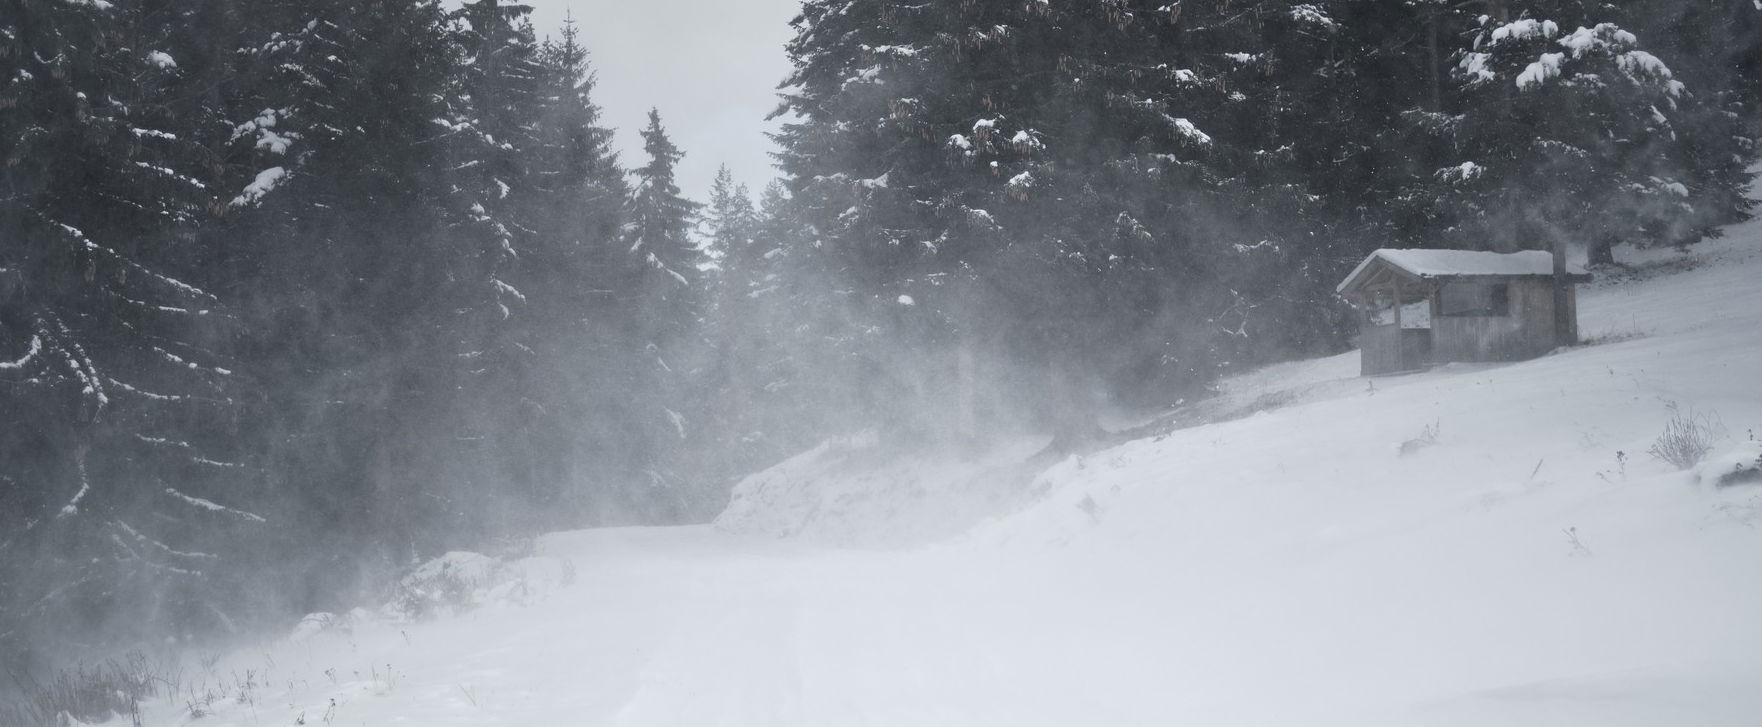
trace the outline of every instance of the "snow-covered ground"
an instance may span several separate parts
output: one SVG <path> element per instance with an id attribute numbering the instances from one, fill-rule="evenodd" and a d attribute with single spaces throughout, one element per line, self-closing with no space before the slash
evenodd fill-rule
<path id="1" fill-rule="evenodd" d="M 1605 342 L 1510 365 L 1452 365 L 1419 375 L 1360 380 L 1354 356 L 1289 364 L 1235 379 L 1224 389 L 1250 417 L 1176 431 L 1061 463 L 1020 480 L 1025 497 L 983 489 L 922 533 L 963 532 L 922 547 L 844 550 L 813 534 L 841 530 L 849 543 L 897 542 L 867 528 L 903 528 L 912 517 L 856 518 L 844 506 L 875 509 L 875 493 L 899 491 L 902 471 L 924 478 L 894 512 L 933 511 L 937 489 L 969 483 L 992 465 L 939 473 L 919 462 L 891 470 L 845 451 L 809 454 L 768 475 L 774 486 L 737 503 L 721 527 L 611 529 L 548 535 L 531 558 L 500 566 L 458 554 L 411 586 L 437 603 L 420 622 L 385 613 L 309 622 L 287 640 L 186 670 L 181 696 L 147 705 L 147 725 L 805 725 L 1405 725 L 1762 725 L 1762 484 L 1721 488 L 1646 454 L 1674 409 L 1722 426 L 1723 461 L 1742 463 L 1762 436 L 1762 222 L 1695 250 L 1696 268 L 1583 291 L 1584 333 Z M 980 501 L 1010 509 L 970 528 Z M 836 496 L 802 497 L 816 480 Z M 447 616 L 456 602 L 483 605 Z"/>
<path id="2" fill-rule="evenodd" d="M 872 433 L 831 441 L 743 480 L 733 491 L 730 503 L 714 524 L 723 532 L 796 538 L 833 546 L 894 548 L 928 543 L 962 533 L 986 518 L 1021 508 L 1040 491 L 1029 486 L 1043 465 L 1036 456 L 1052 441 L 1050 437 L 1015 437 L 980 451 L 923 452 L 906 461 L 889 452 Z"/>

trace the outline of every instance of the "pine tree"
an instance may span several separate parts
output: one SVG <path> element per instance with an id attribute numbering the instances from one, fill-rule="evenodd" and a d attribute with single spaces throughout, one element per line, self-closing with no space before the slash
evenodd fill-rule
<path id="1" fill-rule="evenodd" d="M 1684 96 L 1684 86 L 1660 59 L 1640 47 L 1637 37 L 1610 23 L 1564 24 L 1546 17 L 1525 17 L 1505 23 L 1489 18 L 1475 35 L 1473 47 L 1460 53 L 1459 80 L 1463 94 L 1464 114 L 1444 127 L 1460 163 L 1436 171 L 1440 201 L 1453 223 L 1448 231 L 1460 246 L 1509 250 L 1576 246 L 1593 250 L 1593 258 L 1604 258 L 1613 242 L 1674 239 L 1680 238 L 1696 214 L 1675 159 L 1681 143 L 1673 124 Z"/>
<path id="2" fill-rule="evenodd" d="M 650 110 L 647 124 L 641 133 L 649 162 L 632 172 L 636 180 L 627 209 L 627 232 L 630 242 L 630 251 L 655 271 L 651 277 L 659 283 L 650 287 L 659 299 L 674 301 L 681 316 L 667 316 L 673 321 L 690 316 L 694 286 L 698 279 L 699 250 L 689 237 L 690 222 L 699 205 L 682 197 L 675 181 L 675 166 L 684 154 L 670 140 L 662 125 L 658 110 Z"/>
<path id="3" fill-rule="evenodd" d="M 863 348 L 868 304 L 851 300 L 857 295 L 837 266 L 843 263 L 819 247 L 823 240 L 804 222 L 809 218 L 779 180 L 771 182 L 761 196 L 753 241 L 745 254 L 726 257 L 727 274 L 748 286 L 743 303 L 749 311 L 736 324 L 747 342 L 746 363 L 735 372 L 745 419 L 752 424 L 738 435 L 742 454 L 757 462 L 776 461 L 823 441 L 829 432 L 851 431 L 876 426 L 864 404 L 868 394 L 850 385 L 867 374 Z"/>
<path id="4" fill-rule="evenodd" d="M 1269 235 L 1262 227 L 1305 196 L 1291 178 L 1268 172 L 1296 135 L 1277 122 L 1290 109 L 1267 114 L 1271 91 L 1255 96 L 1259 63 L 1244 50 L 1275 9 L 1190 8 L 1122 1 L 1070 6 L 1000 4 L 809 3 L 790 50 L 797 64 L 784 105 L 803 120 L 785 127 L 781 160 L 797 200 L 838 270 L 848 271 L 868 323 L 887 340 L 867 347 L 875 379 L 862 382 L 880 418 L 952 399 L 932 392 L 923 402 L 903 393 L 946 379 L 957 347 L 990 349 L 994 357 L 1045 365 L 1041 414 L 1077 438 L 1094 434 L 1093 390 L 1156 380 L 1166 393 L 1204 384 L 1231 355 L 1215 339 L 1247 326 L 1208 322 L 1243 306 L 1218 279 L 1244 268 L 1239 251 L 1255 249 Z M 1237 203 L 1259 208 L 1244 221 L 1215 213 Z M 1328 24 L 1331 20 L 1306 16 L 1289 23 Z M 885 361 L 897 350 L 911 351 L 900 361 Z"/>
<path id="5" fill-rule="evenodd" d="M 576 102 L 564 95 L 582 69 L 549 67 L 545 49 L 535 40 L 524 5 L 502 5 L 496 0 L 480 0 L 455 11 L 457 44 L 464 49 L 460 79 L 460 128 L 470 130 L 455 139 L 466 162 L 453 166 L 463 172 L 458 188 L 470 191 L 472 220 L 499 249 L 486 273 L 495 292 L 496 315 L 481 320 L 480 338 L 472 342 L 473 368 L 466 384 L 460 388 L 461 420 L 473 452 L 453 467 L 454 474 L 472 473 L 449 499 L 472 519 L 471 526 L 484 534 L 528 529 L 538 512 L 556 511 L 564 493 L 567 459 L 573 453 L 551 428 L 561 424 L 546 415 L 571 403 L 554 362 L 543 358 L 543 341 L 571 332 L 559 319 L 576 300 L 554 276 L 580 267 L 568 253 L 558 254 L 561 231 L 543 222 L 572 201 L 559 192 L 579 182 L 556 174 L 556 163 L 539 155 L 556 153 L 563 164 L 579 164 L 579 155 L 558 144 L 556 123 L 580 123 L 575 119 L 551 120 L 558 107 Z"/>
<path id="6" fill-rule="evenodd" d="M 746 186 L 737 184 L 725 165 L 717 170 L 701 220 L 705 247 L 717 262 L 710 274 L 712 295 L 705 311 L 704 332 L 713 353 L 696 381 L 700 427 L 711 441 L 723 443 L 739 442 L 741 446 L 717 446 L 701 467 L 710 478 L 732 478 L 755 471 L 766 465 L 768 456 L 779 455 L 770 441 L 762 380 L 774 351 L 774 331 L 767 316 L 777 312 L 768 309 L 765 294 L 771 274 L 762 253 L 758 215 Z"/>
<path id="7" fill-rule="evenodd" d="M 0 96 L 0 238 L 0 410 L 0 449 L 10 453 L 0 472 L 0 648 L 28 666 L 27 640 L 54 640 L 69 654 L 155 629 L 223 629 L 238 592 L 227 587 L 241 564 L 224 548 L 265 520 L 248 509 L 258 481 L 254 463 L 240 458 L 228 431 L 244 389 L 224 344 L 238 320 L 206 282 L 212 272 L 190 230 L 205 216 L 210 191 L 203 151 L 174 111 L 188 89 L 171 35 L 139 3 L 91 4 L 27 2 L 0 20 Z"/>
<path id="8" fill-rule="evenodd" d="M 725 260 L 749 256 L 756 232 L 757 212 L 753 205 L 749 190 L 743 185 L 736 184 L 729 169 L 724 165 L 719 168 L 712 182 L 710 197 L 701 214 L 707 246 L 714 256 Z M 742 287 L 750 287 L 750 282 Z"/>
<path id="9" fill-rule="evenodd" d="M 1762 123 L 1754 112 L 1762 98 L 1762 6 L 1713 0 L 1666 0 L 1662 2 L 1624 2 L 1619 22 L 1645 42 L 1686 86 L 1672 124 L 1680 137 L 1673 156 L 1695 209 L 1691 219 L 1685 222 L 1686 233 L 1662 241 L 1682 244 L 1719 233 L 1717 226 L 1749 219 L 1755 203 L 1746 196 L 1752 175 L 1748 168 L 1762 153 L 1757 141 L 1762 135 Z"/>
<path id="10" fill-rule="evenodd" d="M 469 36 L 435 3 L 267 3 L 262 28 L 245 51 L 258 78 L 232 107 L 236 116 L 227 151 L 237 175 L 226 228 L 212 231 L 252 241 L 246 253 L 233 256 L 231 276 L 249 323 L 248 355 L 269 386 L 252 431 L 276 457 L 274 472 L 317 484 L 289 507 L 302 518 L 326 521 L 338 532 L 337 548 L 380 550 L 396 561 L 441 544 L 429 540 L 453 524 L 455 537 L 469 537 L 463 501 L 485 485 L 481 470 L 460 463 L 476 454 L 453 443 L 478 440 L 468 413 L 491 376 L 501 330 L 520 294 L 498 278 L 514 254 L 514 229 L 497 203 L 512 165 L 470 96 L 497 82 L 463 71 Z M 325 577 L 354 578 L 341 570 Z"/>
<path id="11" fill-rule="evenodd" d="M 705 506 L 694 502 L 696 496 L 666 455 L 683 452 L 694 441 L 687 403 L 707 352 L 701 338 L 702 308 L 707 297 L 700 268 L 703 254 L 690 235 L 691 222 L 700 205 L 682 197 L 675 180 L 675 166 L 684 153 L 668 138 L 657 110 L 651 110 L 641 134 L 648 162 L 631 172 L 634 180 L 624 215 L 628 255 L 624 282 L 617 290 L 626 311 L 626 357 L 620 371 L 629 378 L 627 421 L 639 431 L 640 447 L 625 454 L 627 467 L 639 473 L 647 488 L 629 492 L 631 506 L 646 507 L 659 517 L 677 517 L 690 508 Z"/>
<path id="12" fill-rule="evenodd" d="M 630 314 L 610 294 L 626 271 L 621 234 L 623 203 L 629 192 L 611 146 L 611 131 L 600 125 L 600 111 L 591 100 L 593 80 L 573 22 L 564 26 L 561 37 L 539 46 L 536 108 L 526 112 L 532 140 L 518 151 L 527 168 L 524 185 L 509 195 L 524 233 L 520 253 L 506 271 L 525 299 L 512 320 L 517 365 L 497 375 L 499 402 L 485 408 L 502 427 L 495 444 L 508 489 L 525 495 L 534 511 L 512 526 L 515 530 L 578 525 L 594 517 L 604 495 L 589 485 L 618 479 L 625 472 L 609 463 L 642 446 L 630 440 L 629 430 L 606 413 L 630 407 L 633 393 L 616 379 L 626 347 L 621 337 L 622 319 Z"/>

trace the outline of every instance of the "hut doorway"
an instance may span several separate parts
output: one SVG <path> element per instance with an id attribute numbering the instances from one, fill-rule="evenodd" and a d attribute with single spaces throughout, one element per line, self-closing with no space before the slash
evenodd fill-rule
<path id="1" fill-rule="evenodd" d="M 1387 374 L 1417 371 L 1429 368 L 1433 361 L 1432 299 L 1428 290 L 1418 286 L 1403 286 L 1397 281 L 1385 289 L 1376 291 L 1367 305 L 1361 308 L 1362 322 L 1360 342 L 1363 353 L 1363 372 L 1369 374 Z"/>

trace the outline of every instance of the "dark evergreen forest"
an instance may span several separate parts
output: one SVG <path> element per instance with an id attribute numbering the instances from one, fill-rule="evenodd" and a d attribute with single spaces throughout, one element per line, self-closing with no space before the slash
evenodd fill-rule
<path id="1" fill-rule="evenodd" d="M 1762 91 L 1762 8 L 1749 0 L 1211 0 L 807 0 L 786 51 L 796 69 L 779 87 L 778 181 L 756 196 L 723 173 L 706 201 L 685 199 L 673 175 L 681 151 L 651 111 L 640 157 L 620 159 L 593 95 L 594 74 L 641 74 L 641 68 L 594 68 L 572 28 L 548 38 L 502 0 L 0 0 L 0 664 L 21 672 L 140 644 L 227 638 L 373 597 L 377 586 L 425 556 L 551 530 L 611 524 L 700 522 L 717 514 L 733 482 L 834 434 L 874 428 L 899 449 L 980 445 L 990 431 L 1045 431 L 1061 452 L 1101 439 L 1104 412 L 1149 411 L 1203 395 L 1227 371 L 1349 348 L 1354 321 L 1333 285 L 1375 247 L 1570 248 L 1609 266 L 1619 245 L 1688 245 L 1747 215 Z"/>

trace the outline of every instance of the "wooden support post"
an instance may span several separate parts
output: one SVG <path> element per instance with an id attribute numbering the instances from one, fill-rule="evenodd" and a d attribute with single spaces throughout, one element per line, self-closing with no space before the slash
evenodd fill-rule
<path id="1" fill-rule="evenodd" d="M 1407 350 L 1403 322 L 1403 307 L 1401 281 L 1397 275 L 1392 281 L 1394 312 L 1394 332 L 1390 339 L 1393 343 L 1393 350 L 1395 365 L 1399 371 L 1410 370 L 1406 354 Z"/>
<path id="2" fill-rule="evenodd" d="M 1558 239 L 1553 246 L 1553 303 L 1554 343 L 1556 347 L 1562 347 L 1576 345 L 1576 312 L 1571 300 L 1566 259 L 1566 247 L 1564 239 Z"/>
<path id="3" fill-rule="evenodd" d="M 1394 307 L 1394 323 L 1398 341 L 1402 325 L 1402 305 L 1400 280 L 1398 276 L 1392 279 L 1392 295 Z"/>

